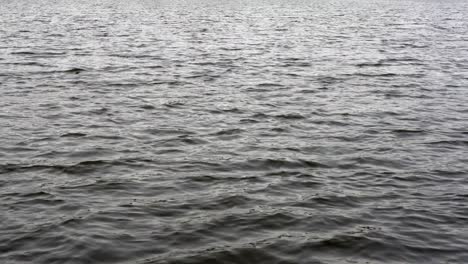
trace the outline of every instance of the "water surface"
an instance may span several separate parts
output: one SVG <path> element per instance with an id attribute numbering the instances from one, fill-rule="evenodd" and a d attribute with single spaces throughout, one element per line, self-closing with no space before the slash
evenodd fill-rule
<path id="1" fill-rule="evenodd" d="M 131 264 L 183 263 L 468 263 L 468 16 L 467 1 L 279 0 L 240 1 L 208 0 L 63 1 L 1 0 L 0 15 L 0 262 L 8 264 L 116 263 Z"/>

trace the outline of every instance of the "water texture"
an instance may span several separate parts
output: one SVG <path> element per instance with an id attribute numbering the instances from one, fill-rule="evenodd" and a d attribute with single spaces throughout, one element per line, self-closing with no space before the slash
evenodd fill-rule
<path id="1" fill-rule="evenodd" d="M 468 15 L 467 1 L 397 0 L 230 0 L 140 0 L 130 1 L 108 0 L 1 0 L 0 13 L 0 263 L 54 264 L 119 263 L 125 264 L 196 263 L 339 263 L 468 263 Z"/>

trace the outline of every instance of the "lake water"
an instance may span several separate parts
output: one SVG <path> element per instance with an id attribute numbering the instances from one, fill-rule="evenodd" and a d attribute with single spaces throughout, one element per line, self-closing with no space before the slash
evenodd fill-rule
<path id="1" fill-rule="evenodd" d="M 7 264 L 117 263 L 128 264 L 188 263 L 292 263 L 397 263 L 468 263 L 468 5 L 466 1 L 404 0 L 191 0 L 101 0 L 1 0 L 0 13 L 0 262 Z"/>

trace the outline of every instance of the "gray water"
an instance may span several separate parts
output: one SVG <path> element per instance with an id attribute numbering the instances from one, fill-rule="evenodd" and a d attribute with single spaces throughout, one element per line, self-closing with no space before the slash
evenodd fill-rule
<path id="1" fill-rule="evenodd" d="M 83 0 L 1 0 L 0 13 L 0 262 L 5 264 L 102 263 L 144 264 L 163 263 L 468 263 L 468 15 L 467 1 L 303 0 L 170 0 L 101 1 Z"/>

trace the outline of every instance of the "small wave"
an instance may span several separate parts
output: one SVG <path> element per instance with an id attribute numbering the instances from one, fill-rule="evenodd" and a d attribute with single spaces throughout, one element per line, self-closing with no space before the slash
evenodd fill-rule
<path id="1" fill-rule="evenodd" d="M 27 62 L 15 62 L 1 63 L 4 65 L 13 65 L 30 66 L 36 66 L 45 67 L 49 67 L 49 65 L 42 63 L 31 61 Z"/>
<path id="2" fill-rule="evenodd" d="M 283 87 L 283 85 L 282 84 L 274 83 L 260 83 L 255 86 L 260 87 Z"/>
<path id="3" fill-rule="evenodd" d="M 468 146 L 468 140 L 442 140 L 440 141 L 434 141 L 426 143 L 427 144 L 434 145 L 438 145 L 455 146 Z"/>
<path id="4" fill-rule="evenodd" d="M 84 137 L 88 135 L 86 133 L 76 132 L 70 132 L 72 133 L 67 133 L 60 136 L 61 137 L 65 137 L 63 138 L 69 137 L 73 137 L 71 138 L 78 137 Z"/>
<path id="5" fill-rule="evenodd" d="M 65 70 L 62 72 L 67 73 L 76 74 L 80 74 L 80 73 L 85 71 L 85 69 L 81 68 L 70 68 L 72 69 Z"/>
<path id="6" fill-rule="evenodd" d="M 142 133 L 154 135 L 182 135 L 179 137 L 188 137 L 189 135 L 193 135 L 197 134 L 195 132 L 184 129 L 164 128 L 147 128 L 140 131 L 142 132 Z"/>
<path id="7" fill-rule="evenodd" d="M 58 164 L 8 164 L 0 165 L 0 173 L 22 172 L 29 171 L 49 170 L 71 174 L 83 174 L 87 173 L 110 166 L 116 165 L 120 165 L 125 164 L 125 161 L 115 160 L 111 161 L 103 160 L 93 160 L 89 161 L 84 161 L 73 164 L 68 165 Z"/>
<path id="8" fill-rule="evenodd" d="M 138 106 L 142 109 L 149 110 L 153 110 L 157 108 L 153 105 L 146 104 L 144 105 L 143 105 Z"/>
<path id="9" fill-rule="evenodd" d="M 212 135 L 222 136 L 225 135 L 230 135 L 239 134 L 243 132 L 244 132 L 244 130 L 235 128 L 236 129 L 225 129 L 217 132 Z"/>
<path id="10" fill-rule="evenodd" d="M 283 258 L 272 252 L 269 252 L 260 248 L 255 247 L 251 244 L 249 245 L 245 245 L 238 248 L 222 247 L 219 246 L 206 249 L 201 251 L 188 253 L 184 257 L 183 255 L 176 257 L 169 257 L 163 260 L 150 260 L 137 264 L 192 264 L 215 263 L 273 263 L 292 264 L 295 262 L 288 261 L 287 258 Z M 319 262 L 314 262 L 314 264 L 323 264 Z"/>
<path id="11" fill-rule="evenodd" d="M 232 113 L 239 114 L 244 113 L 244 111 L 238 108 L 234 108 L 236 107 L 232 108 L 222 109 L 211 110 L 208 112 L 216 114 L 227 113 Z"/>
<path id="12" fill-rule="evenodd" d="M 296 113 L 289 113 L 287 114 L 282 114 L 274 115 L 275 118 L 286 119 L 294 120 L 301 119 L 305 119 L 306 117 L 300 114 Z"/>
<path id="13" fill-rule="evenodd" d="M 348 196 L 326 195 L 317 195 L 303 201 L 292 204 L 291 206 L 310 208 L 322 207 L 329 208 L 333 207 L 336 208 L 349 208 L 356 207 L 360 206 L 361 202 L 362 202 L 360 198 L 355 196 Z"/>
<path id="14" fill-rule="evenodd" d="M 355 73 L 350 75 L 351 76 L 369 77 L 394 77 L 399 75 L 400 74 L 392 73 Z"/>
<path id="15" fill-rule="evenodd" d="M 43 191 L 36 191 L 36 192 L 18 193 L 7 193 L 3 195 L 8 196 L 15 196 L 25 198 L 29 198 L 46 197 L 53 197 L 53 195 L 47 192 Z"/>
<path id="16" fill-rule="evenodd" d="M 180 101 L 171 101 L 169 102 L 163 104 L 163 105 L 170 108 L 177 108 L 181 107 L 185 105 L 185 103 Z"/>
<path id="17" fill-rule="evenodd" d="M 175 138 L 173 138 L 165 140 L 161 142 L 161 146 L 167 147 L 169 146 L 176 147 L 180 147 L 182 143 L 182 145 L 200 145 L 208 143 L 209 142 L 205 140 L 197 137 L 191 137 L 188 135 L 182 135 Z"/>
<path id="18" fill-rule="evenodd" d="M 233 208 L 250 208 L 252 204 L 261 204 L 262 200 L 250 198 L 246 196 L 242 195 L 230 195 L 232 196 L 221 197 L 216 199 L 212 199 L 208 202 L 195 201 L 192 205 L 188 205 L 191 209 L 206 210 L 225 210 Z M 186 202 L 190 204 L 190 201 Z"/>
<path id="19" fill-rule="evenodd" d="M 318 162 L 307 160 L 303 160 L 297 159 L 299 160 L 275 159 L 252 159 L 241 163 L 233 164 L 233 166 L 247 170 L 264 170 L 284 168 L 294 169 L 297 168 L 327 168 L 328 166 L 324 164 Z"/>
<path id="20" fill-rule="evenodd" d="M 43 56 L 57 56 L 64 55 L 67 53 L 65 52 L 41 52 L 23 51 L 20 51 L 16 52 L 12 52 L 9 54 L 16 55 L 26 55 Z"/>
<path id="21" fill-rule="evenodd" d="M 411 129 L 394 129 L 396 130 L 392 130 L 392 133 L 396 134 L 400 136 L 408 136 L 424 134 L 427 132 L 425 130 Z"/>

